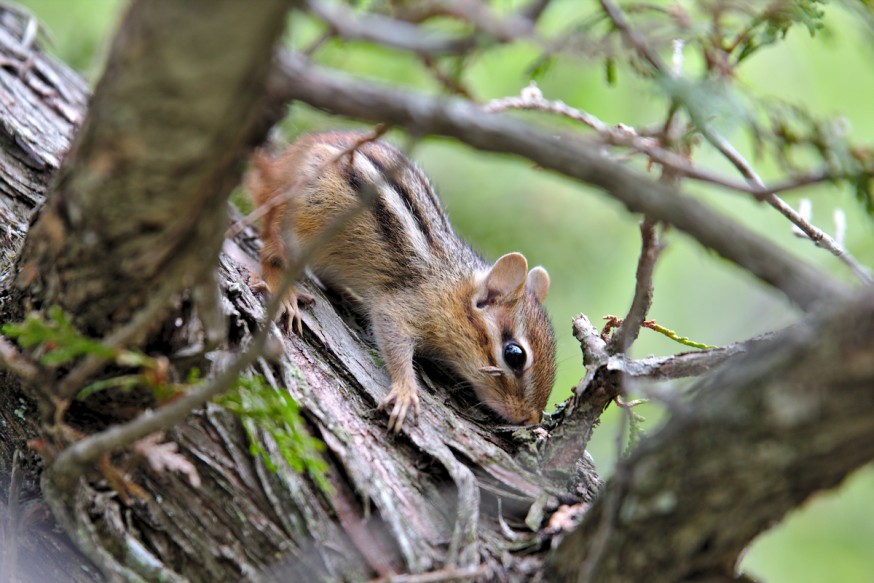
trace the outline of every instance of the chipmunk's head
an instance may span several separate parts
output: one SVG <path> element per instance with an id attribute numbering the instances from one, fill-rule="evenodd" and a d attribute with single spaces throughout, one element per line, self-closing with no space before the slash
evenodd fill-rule
<path id="1" fill-rule="evenodd" d="M 518 253 L 510 253 L 501 257 L 488 271 L 480 274 L 473 284 L 473 291 L 466 307 L 469 329 L 476 332 L 472 343 L 477 347 L 472 350 L 478 358 L 467 358 L 461 372 L 472 384 L 479 400 L 508 421 L 521 424 L 539 423 L 553 386 L 555 375 L 555 342 L 553 330 L 542 304 L 550 284 L 549 276 L 543 267 L 535 267 L 529 273 L 526 258 Z"/>

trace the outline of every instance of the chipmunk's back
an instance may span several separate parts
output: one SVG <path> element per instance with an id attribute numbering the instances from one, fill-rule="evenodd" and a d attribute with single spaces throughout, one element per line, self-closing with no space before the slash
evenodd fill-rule
<path id="1" fill-rule="evenodd" d="M 362 136 L 351 131 L 308 136 L 300 140 L 262 171 L 262 180 L 272 182 L 270 187 L 253 190 L 265 197 L 288 195 L 290 203 L 277 207 L 268 220 L 278 232 L 284 222 L 291 223 L 299 244 L 305 244 L 324 229 L 336 216 L 360 204 L 362 196 L 375 195 L 371 207 L 363 211 L 316 253 L 311 265 L 318 275 L 332 284 L 346 287 L 364 298 L 388 288 L 415 286 L 433 277 L 436 270 L 448 276 L 451 272 L 481 268 L 486 263 L 454 233 L 440 202 L 425 175 L 396 149 L 382 142 L 362 142 Z"/>

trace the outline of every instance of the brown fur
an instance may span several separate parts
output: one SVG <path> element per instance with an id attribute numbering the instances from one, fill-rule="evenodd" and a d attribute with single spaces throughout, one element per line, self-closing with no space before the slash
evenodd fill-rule
<path id="1" fill-rule="evenodd" d="M 392 380 L 392 389 L 382 406 L 392 405 L 389 427 L 398 431 L 409 411 L 418 412 L 418 384 L 411 359 L 416 351 L 448 364 L 471 385 L 482 402 L 512 423 L 538 423 L 554 382 L 554 333 L 541 304 L 550 282 L 542 267 L 527 272 L 527 260 L 517 253 L 504 256 L 493 266 L 480 257 L 454 233 L 435 193 L 424 174 L 397 150 L 382 142 L 359 143 L 362 137 L 349 131 L 305 136 L 274 159 L 258 153 L 245 183 L 257 206 L 268 204 L 277 196 L 282 198 L 264 215 L 262 265 L 264 282 L 274 290 L 295 247 L 309 243 L 336 216 L 357 204 L 363 188 L 377 188 L 378 195 L 374 207 L 357 215 L 343 231 L 317 251 L 309 266 L 326 284 L 348 289 L 360 298 Z M 517 340 L 530 355 L 523 371 L 517 374 L 503 362 L 502 347 L 508 339 Z M 499 376 L 481 370 L 485 367 L 502 367 Z M 285 306 L 296 311 L 292 291 Z"/>

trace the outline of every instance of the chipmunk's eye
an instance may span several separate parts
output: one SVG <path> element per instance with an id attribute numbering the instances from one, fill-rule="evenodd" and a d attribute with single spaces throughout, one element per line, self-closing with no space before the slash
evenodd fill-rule
<path id="1" fill-rule="evenodd" d="M 526 362 L 526 354 L 521 345 L 512 340 L 505 343 L 503 349 L 503 358 L 506 363 L 514 372 L 519 373 L 523 369 Z"/>

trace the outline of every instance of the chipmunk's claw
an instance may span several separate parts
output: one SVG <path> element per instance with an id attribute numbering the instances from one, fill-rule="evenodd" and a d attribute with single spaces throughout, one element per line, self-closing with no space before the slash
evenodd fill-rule
<path id="1" fill-rule="evenodd" d="M 293 290 L 287 294 L 280 307 L 276 320 L 282 329 L 288 331 L 295 333 L 299 336 L 303 335 L 302 313 L 300 308 L 300 304 L 304 304 L 311 305 L 315 303 L 314 297 L 306 293 Z"/>
<path id="2" fill-rule="evenodd" d="M 388 406 L 393 404 L 389 418 L 388 429 L 395 433 L 399 433 L 409 412 L 412 411 L 414 420 L 418 420 L 420 410 L 418 394 L 416 388 L 395 384 L 388 395 L 382 400 L 378 408 L 380 410 L 385 410 Z"/>

